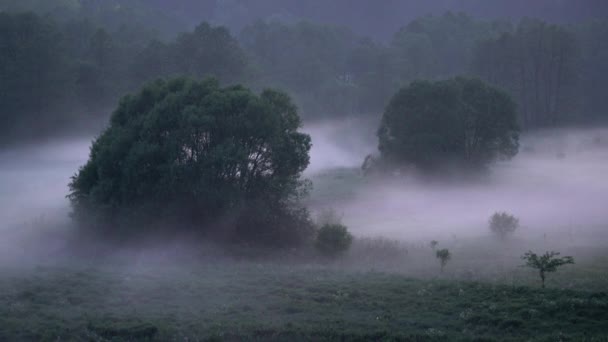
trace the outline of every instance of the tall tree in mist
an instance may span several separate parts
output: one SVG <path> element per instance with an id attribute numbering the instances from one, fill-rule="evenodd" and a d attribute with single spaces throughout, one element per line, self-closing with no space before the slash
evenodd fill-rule
<path id="1" fill-rule="evenodd" d="M 581 49 L 580 78 L 581 90 L 580 88 L 581 104 L 581 109 L 586 118 L 596 121 L 601 120 L 605 121 L 608 120 L 608 97 L 605 90 L 608 88 L 608 20 L 601 20 L 580 25 L 576 29 L 576 33 Z"/>
<path id="2" fill-rule="evenodd" d="M 9 134 L 21 133 L 27 130 L 36 132 L 36 127 L 39 122 L 45 120 L 46 111 L 59 110 L 71 89 L 66 55 L 61 45 L 62 41 L 61 33 L 56 27 L 52 21 L 41 18 L 33 14 L 25 14 L 13 15 L 0 13 L 0 132 L 5 139 Z M 47 123 L 57 125 L 59 122 Z"/>
<path id="3" fill-rule="evenodd" d="M 242 82 L 247 76 L 249 62 L 238 42 L 225 27 L 211 25 L 203 22 L 191 32 L 181 33 L 174 42 L 166 43 L 155 40 L 150 43 L 147 48 L 142 50 L 133 64 L 133 76 L 141 82 L 146 81 L 162 76 L 185 76 L 198 78 L 213 77 L 225 83 Z"/>
<path id="4" fill-rule="evenodd" d="M 449 80 L 433 82 L 417 81 L 399 91 L 391 100 L 384 114 L 378 131 L 379 147 L 383 160 L 391 165 L 411 164 L 424 168 L 434 168 L 450 162 L 473 167 L 480 167 L 498 158 L 511 158 L 518 152 L 518 126 L 516 121 L 515 106 L 509 95 L 476 79 L 457 78 Z"/>
<path id="5" fill-rule="evenodd" d="M 348 29 L 305 22 L 287 24 L 276 21 L 264 22 L 260 21 L 245 28 L 242 32 L 240 38 L 241 43 L 252 59 L 252 63 L 259 67 L 255 83 L 259 86 L 279 86 L 293 93 L 306 116 L 338 116 L 364 114 L 380 110 L 390 95 L 396 88 L 395 84 L 394 65 L 388 49 L 370 40 L 356 35 Z"/>
<path id="6" fill-rule="evenodd" d="M 509 91 L 517 101 L 521 124 L 526 127 L 553 126 L 568 120 L 574 109 L 579 58 L 579 49 L 574 35 L 561 27 L 530 19 L 523 19 L 513 33 L 505 33 L 498 38 L 484 41 L 477 46 L 473 65 L 474 71 L 484 79 Z"/>
<path id="7" fill-rule="evenodd" d="M 395 33 L 391 42 L 391 46 L 399 62 L 398 72 L 402 80 L 407 82 L 417 79 L 436 79 L 453 77 L 467 72 L 471 61 L 473 49 L 477 41 L 491 38 L 508 29 L 508 23 L 490 22 L 475 19 L 463 13 L 453 13 L 449 12 L 439 16 L 426 16 L 415 19 Z"/>
<path id="8" fill-rule="evenodd" d="M 305 189 L 299 177 L 309 162 L 310 137 L 298 131 L 300 120 L 288 96 L 268 89 L 259 96 L 240 86 L 221 88 L 214 79 L 199 83 L 185 79 L 151 82 L 137 95 L 124 97 L 111 118 L 110 125 L 93 144 L 89 160 L 77 173 L 70 184 L 70 198 L 76 219 L 81 223 L 109 233 L 149 233 L 165 224 L 172 230 L 184 229 L 197 232 L 218 234 L 251 242 L 284 244 L 298 242 L 309 230 L 308 214 L 297 202 Z"/>

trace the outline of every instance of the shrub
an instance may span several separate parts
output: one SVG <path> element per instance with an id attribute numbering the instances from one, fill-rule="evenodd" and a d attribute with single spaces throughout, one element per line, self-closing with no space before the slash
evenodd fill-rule
<path id="1" fill-rule="evenodd" d="M 436 257 L 439 259 L 441 267 L 441 271 L 443 274 L 444 268 L 447 263 L 451 258 L 451 255 L 448 249 L 442 249 L 436 251 Z"/>
<path id="2" fill-rule="evenodd" d="M 525 266 L 539 270 L 539 275 L 541 279 L 541 284 L 542 288 L 545 288 L 545 281 L 546 273 L 553 272 L 557 271 L 557 268 L 567 264 L 574 264 L 574 260 L 572 256 L 558 257 L 561 253 L 550 251 L 552 252 L 547 252 L 543 255 L 539 256 L 531 251 L 529 251 L 522 256 L 522 259 L 526 261 Z"/>
<path id="3" fill-rule="evenodd" d="M 353 237 L 348 231 L 347 227 L 338 223 L 326 224 L 321 227 L 318 232 L 315 244 L 316 249 L 321 253 L 325 255 L 334 257 L 344 253 L 349 249 L 352 243 Z"/>
<path id="4" fill-rule="evenodd" d="M 515 231 L 519 226 L 519 221 L 516 217 L 505 212 L 495 212 L 489 220 L 489 226 L 490 230 L 500 238 L 504 239 L 515 232 Z"/>

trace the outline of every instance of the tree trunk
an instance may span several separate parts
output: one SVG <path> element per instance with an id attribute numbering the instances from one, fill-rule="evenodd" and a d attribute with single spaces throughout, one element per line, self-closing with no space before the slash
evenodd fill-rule
<path id="1" fill-rule="evenodd" d="M 544 290 L 545 286 L 545 276 L 544 271 L 540 271 L 541 282 L 541 286 Z"/>

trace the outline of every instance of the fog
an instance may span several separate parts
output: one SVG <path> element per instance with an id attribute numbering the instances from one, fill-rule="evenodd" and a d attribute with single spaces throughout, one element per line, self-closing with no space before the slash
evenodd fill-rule
<path id="1" fill-rule="evenodd" d="M 330 205 L 341 214 L 345 222 L 359 236 L 383 236 L 409 241 L 423 239 L 481 236 L 489 234 L 486 222 L 495 211 L 507 211 L 519 217 L 523 226 L 517 234 L 528 237 L 555 236 L 562 234 L 591 237 L 592 231 L 594 239 L 606 238 L 597 231 L 604 227 L 608 217 L 605 203 L 608 203 L 608 182 L 604 181 L 608 170 L 608 129 L 562 129 L 523 134 L 521 145 L 521 151 L 513 160 L 496 163 L 485 175 L 478 177 L 459 177 L 446 181 L 431 180 L 405 174 L 389 179 L 363 179 L 359 176 L 339 178 L 335 181 L 345 187 L 356 186 L 345 201 L 334 203 L 322 203 L 323 207 Z M 334 133 L 317 140 L 311 155 L 311 172 L 323 173 L 329 167 L 358 167 L 372 147 L 351 143 L 346 139 L 325 140 Z M 324 126 L 311 131 L 313 138 L 331 132 L 331 126 Z"/>
<path id="2" fill-rule="evenodd" d="M 28 224 L 37 220 L 50 221 L 64 220 L 67 218 L 68 204 L 66 197 L 68 191 L 67 184 L 70 178 L 87 159 L 90 141 L 85 139 L 77 141 L 58 141 L 29 145 L 0 152 L 0 213 L 3 228 L 21 224 Z"/>
<path id="3" fill-rule="evenodd" d="M 515 236 L 530 238 L 555 238 L 564 237 L 601 241 L 606 238 L 605 224 L 608 220 L 608 182 L 604 179 L 608 171 L 608 129 L 562 129 L 527 133 L 522 136 L 520 153 L 512 160 L 499 162 L 492 166 L 485 175 L 477 177 L 458 177 L 450 180 L 436 181 L 405 174 L 388 178 L 363 177 L 359 168 L 365 156 L 375 150 L 374 125 L 356 120 L 345 122 L 325 122 L 307 125 L 304 129 L 312 136 L 311 164 L 304 175 L 316 183 L 312 195 L 313 200 L 322 192 L 331 194 L 330 201 L 313 201 L 312 212 L 331 207 L 343 216 L 343 220 L 356 236 L 378 236 L 406 241 L 427 241 L 431 239 L 455 240 L 488 235 L 487 220 L 495 211 L 507 211 L 520 218 L 522 226 Z M 69 205 L 66 197 L 68 180 L 87 159 L 90 138 L 69 141 L 56 141 L 11 149 L 0 154 L 0 213 L 4 244 L 10 244 L 9 237 L 26 227 L 29 234 L 69 224 Z M 333 177 L 335 172 L 344 172 L 347 176 Z"/>

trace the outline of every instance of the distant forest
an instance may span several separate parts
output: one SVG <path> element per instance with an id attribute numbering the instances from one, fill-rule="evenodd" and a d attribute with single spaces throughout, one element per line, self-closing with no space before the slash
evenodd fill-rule
<path id="1" fill-rule="evenodd" d="M 438 80 L 460 75 L 478 77 L 507 91 L 516 100 L 519 123 L 525 129 L 600 122 L 608 119 L 608 100 L 604 93 L 608 83 L 608 1 L 493 1 L 468 0 L 452 1 L 386 1 L 380 6 L 371 1 L 289 1 L 269 0 L 252 1 L 70 0 L 44 1 L 40 0 L 0 1 L 0 144 L 18 139 L 43 137 L 53 133 L 98 128 L 116 106 L 121 97 L 136 90 L 149 80 L 173 76 L 186 76 L 198 79 L 215 76 L 222 84 L 243 84 L 259 91 L 268 87 L 283 89 L 294 98 L 305 120 L 355 116 L 379 117 L 394 92 L 415 80 Z M 536 18 L 521 17 L 533 13 Z"/>

